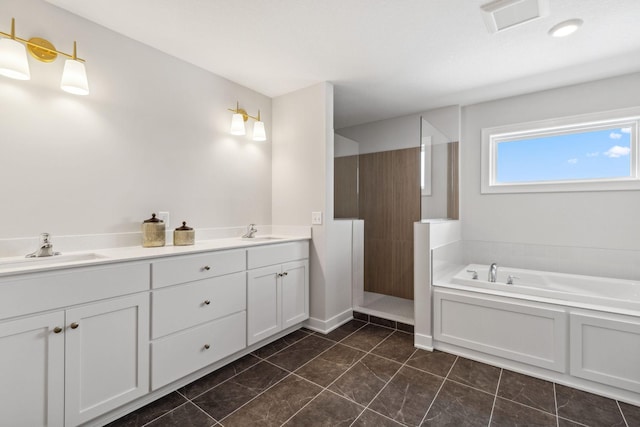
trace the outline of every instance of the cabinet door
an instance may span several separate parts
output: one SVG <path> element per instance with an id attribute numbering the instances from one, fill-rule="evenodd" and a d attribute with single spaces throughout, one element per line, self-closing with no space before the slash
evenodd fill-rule
<path id="1" fill-rule="evenodd" d="M 0 424 L 18 427 L 33 427 L 37 426 L 62 427 L 64 420 L 64 335 L 62 331 L 64 324 L 64 312 L 58 312 L 44 315 L 38 315 L 15 321 L 0 324 L 0 407 Z M 55 327 L 60 328 L 58 333 L 54 332 Z"/>
<path id="2" fill-rule="evenodd" d="M 282 330 L 281 321 L 281 310 L 279 302 L 280 290 L 280 283 L 279 276 L 282 267 L 278 265 L 249 271 L 247 285 L 247 344 L 251 345 Z"/>
<path id="3" fill-rule="evenodd" d="M 289 263 L 284 264 L 282 270 L 282 294 L 281 298 L 282 312 L 282 330 L 308 319 L 309 318 L 309 301 L 308 264 L 308 260 Z"/>
<path id="4" fill-rule="evenodd" d="M 80 424 L 149 392 L 149 297 L 146 293 L 131 296 L 109 300 L 72 309 L 66 310 L 66 347 L 65 370 L 66 374 L 65 393 L 65 422 L 68 426 Z"/>

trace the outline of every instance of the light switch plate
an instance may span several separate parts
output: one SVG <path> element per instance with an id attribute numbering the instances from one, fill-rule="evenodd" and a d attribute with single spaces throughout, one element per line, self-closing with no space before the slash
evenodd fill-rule
<path id="1" fill-rule="evenodd" d="M 170 228 L 170 216 L 169 212 L 163 211 L 159 211 L 158 216 L 158 218 L 164 222 L 166 230 Z"/>
<path id="2" fill-rule="evenodd" d="M 321 225 L 322 223 L 322 212 L 312 212 L 312 225 Z"/>

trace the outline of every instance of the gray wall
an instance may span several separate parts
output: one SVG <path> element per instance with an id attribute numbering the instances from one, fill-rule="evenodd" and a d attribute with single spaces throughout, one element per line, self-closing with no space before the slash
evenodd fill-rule
<path id="1" fill-rule="evenodd" d="M 480 165 L 481 129 L 487 127 L 567 116 L 637 106 L 640 102 L 640 73 L 468 106 L 462 109 L 461 174 L 461 207 L 462 231 L 464 239 L 584 247 L 640 250 L 640 222 L 637 217 L 640 210 L 640 192 L 634 191 L 510 194 L 498 194 L 484 195 L 480 193 Z"/>
<path id="2" fill-rule="evenodd" d="M 141 221 L 157 210 L 170 211 L 173 226 L 184 219 L 196 227 L 219 227 L 271 223 L 271 99 L 94 24 L 39 0 L 4 0 L 0 3 L 1 31 L 9 31 L 10 17 L 15 16 L 17 35 L 24 38 L 39 36 L 49 39 L 58 49 L 70 52 L 74 39 L 78 41 L 79 56 L 85 58 L 91 93 L 88 97 L 78 97 L 59 90 L 64 60 L 47 65 L 30 58 L 32 80 L 24 82 L 0 77 L 0 121 L 2 153 L 0 157 L 0 196 L 3 208 L 0 224 L 0 238 L 27 237 L 49 230 L 54 236 L 139 231 Z M 228 132 L 231 116 L 227 109 L 235 106 L 237 100 L 251 115 L 260 110 L 266 126 L 268 141 L 261 143 L 251 141 L 249 125 L 247 137 L 233 137 Z"/>

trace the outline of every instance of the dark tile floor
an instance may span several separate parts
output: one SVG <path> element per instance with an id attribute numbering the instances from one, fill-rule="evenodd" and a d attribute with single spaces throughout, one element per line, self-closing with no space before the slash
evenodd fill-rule
<path id="1" fill-rule="evenodd" d="M 625 427 L 640 426 L 640 407 L 630 405 L 442 352 L 430 352 L 414 349 L 412 334 L 359 320 L 353 320 L 325 336 L 303 329 L 292 333 L 114 422 L 109 426 L 178 426 L 182 427 L 237 426 L 478 426 L 608 426 Z"/>

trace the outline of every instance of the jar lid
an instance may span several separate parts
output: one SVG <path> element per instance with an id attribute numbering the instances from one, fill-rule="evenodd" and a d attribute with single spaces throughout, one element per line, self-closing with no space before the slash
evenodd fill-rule
<path id="1" fill-rule="evenodd" d="M 186 226 L 186 221 L 183 221 L 181 227 L 176 228 L 176 231 L 189 231 L 193 230 L 193 228 Z"/>
<path id="2" fill-rule="evenodd" d="M 158 218 L 156 218 L 156 214 L 154 213 L 152 213 L 152 217 L 149 219 L 143 221 L 143 223 L 159 223 L 164 222 Z"/>

